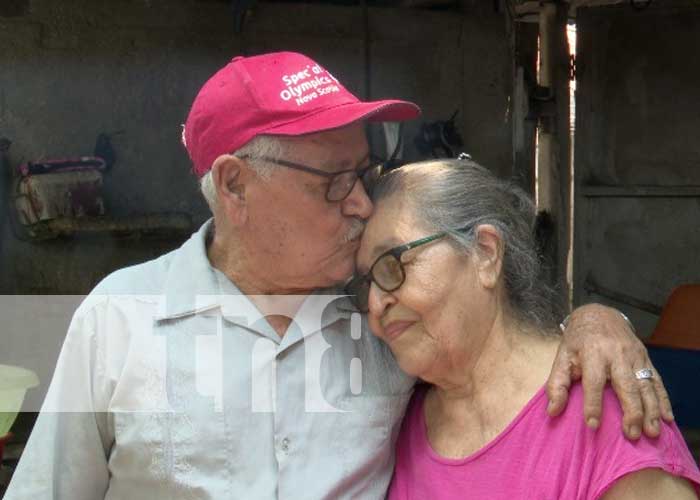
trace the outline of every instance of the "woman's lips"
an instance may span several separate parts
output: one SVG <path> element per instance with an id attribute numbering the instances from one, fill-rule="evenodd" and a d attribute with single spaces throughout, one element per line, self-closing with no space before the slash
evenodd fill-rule
<path id="1" fill-rule="evenodd" d="M 416 322 L 414 321 L 395 321 L 388 324 L 384 329 L 384 336 L 388 339 L 392 340 L 396 338 L 400 335 L 408 328 Z"/>

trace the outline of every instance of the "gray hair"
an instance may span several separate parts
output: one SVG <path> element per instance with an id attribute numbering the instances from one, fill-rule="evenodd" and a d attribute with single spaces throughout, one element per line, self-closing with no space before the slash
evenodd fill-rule
<path id="1" fill-rule="evenodd" d="M 254 138 L 232 154 L 238 157 L 247 156 L 251 159 L 266 157 L 278 159 L 284 156 L 287 146 L 279 137 L 261 135 Z M 217 194 L 213 179 L 212 171 L 210 170 L 199 180 L 201 192 L 212 212 L 213 212 L 217 202 Z M 259 176 L 264 179 L 269 179 L 271 172 L 275 167 L 269 163 L 262 163 L 256 162 L 250 164 Z"/>
<path id="2" fill-rule="evenodd" d="M 556 323 L 561 305 L 559 296 L 545 280 L 534 236 L 535 208 L 529 196 L 513 183 L 499 179 L 485 168 L 470 160 L 437 160 L 416 163 L 394 170 L 381 177 L 373 193 L 373 199 L 377 202 L 397 192 L 407 197 L 419 222 L 427 230 L 433 232 L 447 232 L 457 247 L 467 252 L 475 251 L 476 227 L 483 224 L 493 225 L 499 232 L 504 247 L 502 270 L 509 311 L 517 320 L 546 332 L 557 332 Z"/>

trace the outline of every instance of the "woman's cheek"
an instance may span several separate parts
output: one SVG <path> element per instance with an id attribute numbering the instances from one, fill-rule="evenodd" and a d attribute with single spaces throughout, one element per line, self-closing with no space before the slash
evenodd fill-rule
<path id="1" fill-rule="evenodd" d="M 370 311 L 368 314 L 368 322 L 371 332 L 376 336 L 381 337 L 382 332 L 380 323 L 376 317 Z"/>

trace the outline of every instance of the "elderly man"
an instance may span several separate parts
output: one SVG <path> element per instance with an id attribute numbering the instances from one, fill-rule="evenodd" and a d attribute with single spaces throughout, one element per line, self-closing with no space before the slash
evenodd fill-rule
<path id="1" fill-rule="evenodd" d="M 418 107 L 403 101 L 360 102 L 321 66 L 301 54 L 279 53 L 234 59 L 203 86 L 192 107 L 182 135 L 214 217 L 178 249 L 155 260 L 110 274 L 89 296 L 73 317 L 46 401 L 6 497 L 10 499 L 64 499 L 383 498 L 393 470 L 393 442 L 415 381 L 400 371 L 388 350 L 368 332 L 363 319 L 335 287 L 352 275 L 359 235 L 373 208 L 366 189 L 378 172 L 372 165 L 363 127 L 365 121 L 400 121 L 417 117 Z M 554 415 L 564 406 L 570 379 L 583 375 L 588 401 L 585 414 L 593 428 L 600 411 L 600 393 L 609 373 L 626 412 L 627 435 L 656 434 L 659 411 L 670 419 L 670 407 L 659 379 L 635 380 L 634 371 L 650 366 L 644 350 L 617 312 L 597 305 L 574 312 L 550 382 L 550 413 Z"/>

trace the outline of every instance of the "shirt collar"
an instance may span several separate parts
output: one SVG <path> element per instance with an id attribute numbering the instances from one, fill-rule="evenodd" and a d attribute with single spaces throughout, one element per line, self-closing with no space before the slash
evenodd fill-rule
<path id="1" fill-rule="evenodd" d="M 222 306 L 222 295 L 244 295 L 233 282 L 211 265 L 207 255 L 207 245 L 208 239 L 214 228 L 213 219 L 209 219 L 176 251 L 170 264 L 165 283 L 164 300 L 160 305 L 157 317 L 158 321 L 178 318 L 207 311 Z M 351 315 L 358 312 L 347 296 L 333 302 L 333 306 L 324 314 L 323 327 L 341 319 L 350 319 Z M 342 288 L 332 287 L 317 290 L 308 298 L 315 301 L 314 296 L 325 295 L 345 296 Z M 302 308 L 301 312 L 310 310 L 307 308 Z M 250 307 L 255 308 L 251 302 Z"/>
<path id="2" fill-rule="evenodd" d="M 164 300 L 160 305 L 157 320 L 172 319 L 208 310 L 218 305 L 217 296 L 220 292 L 215 270 L 211 265 L 208 258 L 206 246 L 208 236 L 213 229 L 213 219 L 209 219 L 180 248 L 175 251 L 169 266 L 165 283 Z"/>

